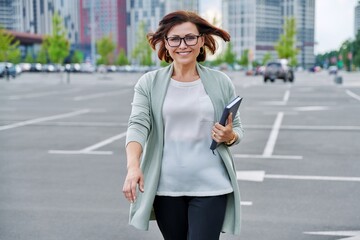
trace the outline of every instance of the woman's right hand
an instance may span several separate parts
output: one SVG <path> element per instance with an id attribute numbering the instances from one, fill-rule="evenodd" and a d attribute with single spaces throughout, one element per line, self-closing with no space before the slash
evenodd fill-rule
<path id="1" fill-rule="evenodd" d="M 126 199 L 132 203 L 136 201 L 137 196 L 136 195 L 136 189 L 138 185 L 140 191 L 144 193 L 144 179 L 143 174 L 139 166 L 134 168 L 129 168 L 128 171 L 123 187 L 123 192 L 125 196 Z"/>

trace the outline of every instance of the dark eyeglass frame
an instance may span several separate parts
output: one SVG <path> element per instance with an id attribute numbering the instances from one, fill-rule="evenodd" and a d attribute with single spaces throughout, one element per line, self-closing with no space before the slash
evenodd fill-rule
<path id="1" fill-rule="evenodd" d="M 182 37 L 165 37 L 165 39 L 171 48 L 172 47 L 179 47 L 181 44 L 183 40 L 184 42 L 187 46 L 195 46 L 198 42 L 199 37 L 202 37 L 202 34 L 198 34 L 200 35 L 190 35 L 180 38 Z M 185 39 L 188 37 L 196 37 L 196 42 L 195 44 L 191 44 L 189 45 L 186 41 Z M 180 41 L 178 45 L 170 45 L 169 40 L 170 39 L 172 38 L 176 38 L 180 39 Z"/>

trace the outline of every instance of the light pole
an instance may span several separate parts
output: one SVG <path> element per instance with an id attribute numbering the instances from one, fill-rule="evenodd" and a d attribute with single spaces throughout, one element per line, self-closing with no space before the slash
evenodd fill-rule
<path id="1" fill-rule="evenodd" d="M 94 12 L 95 14 L 94 7 L 95 0 L 91 0 L 90 12 L 90 16 L 91 36 L 91 61 L 93 66 L 96 66 L 96 60 L 95 37 L 95 27 L 96 27 L 95 23 L 95 19 Z"/>

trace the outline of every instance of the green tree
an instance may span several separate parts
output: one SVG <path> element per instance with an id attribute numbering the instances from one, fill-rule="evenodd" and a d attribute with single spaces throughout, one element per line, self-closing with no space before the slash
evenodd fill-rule
<path id="1" fill-rule="evenodd" d="M 75 50 L 71 58 L 71 63 L 82 63 L 84 56 L 82 52 L 77 50 Z"/>
<path id="2" fill-rule="evenodd" d="M 14 39 L 16 38 L 10 33 L 4 29 L 0 26 L 0 62 L 11 62 L 15 63 L 18 62 L 21 55 L 20 49 L 18 48 L 19 44 L 19 41 Z"/>
<path id="3" fill-rule="evenodd" d="M 38 53 L 37 54 L 36 61 L 37 63 L 46 64 L 48 61 L 48 40 L 45 36 L 45 38 Z"/>
<path id="4" fill-rule="evenodd" d="M 34 63 L 35 60 L 34 59 L 33 54 L 29 51 L 27 51 L 26 58 L 25 56 L 24 62 L 29 63 Z"/>
<path id="5" fill-rule="evenodd" d="M 139 26 L 137 34 L 137 42 L 134 48 L 132 53 L 132 57 L 137 60 L 139 64 L 145 66 L 149 66 L 153 64 L 152 61 L 151 54 L 152 56 L 152 50 L 147 40 L 146 35 L 146 28 L 145 24 L 142 20 L 139 24 Z"/>
<path id="6" fill-rule="evenodd" d="M 350 70 L 351 68 L 351 62 L 349 58 L 348 57 L 350 52 L 352 52 L 353 44 L 354 44 L 352 41 L 348 40 L 346 40 L 341 46 L 339 50 L 339 54 L 340 58 L 338 61 L 338 66 L 341 70 L 342 66 L 341 67 L 342 63 L 346 69 Z"/>
<path id="7" fill-rule="evenodd" d="M 261 64 L 264 65 L 262 66 L 266 65 L 266 64 L 270 59 L 271 61 L 272 56 L 270 52 L 268 52 L 264 54 Z"/>
<path id="8" fill-rule="evenodd" d="M 351 53 L 352 55 L 352 61 L 355 66 L 360 67 L 360 30 L 359 30 L 356 35 L 356 37 L 352 45 Z"/>
<path id="9" fill-rule="evenodd" d="M 234 65 L 234 64 L 236 60 L 236 55 L 233 50 L 233 46 L 231 42 L 228 43 L 223 56 L 223 61 L 228 64 L 230 65 Z"/>
<path id="10" fill-rule="evenodd" d="M 118 55 L 116 63 L 121 66 L 128 65 L 129 63 L 129 62 L 125 53 L 125 50 L 121 48 Z"/>
<path id="11" fill-rule="evenodd" d="M 116 47 L 114 42 L 113 42 L 111 34 L 107 36 L 105 36 L 103 37 L 96 42 L 96 46 L 97 52 L 100 56 L 100 60 L 99 58 L 97 62 L 99 64 L 103 64 L 108 65 L 112 63 L 113 51 L 114 53 L 115 47 Z"/>
<path id="12" fill-rule="evenodd" d="M 244 67 L 248 67 L 249 63 L 249 49 L 245 49 L 243 52 L 239 61 L 239 64 Z"/>
<path id="13" fill-rule="evenodd" d="M 297 65 L 297 62 L 296 57 L 299 51 L 296 47 L 296 23 L 295 18 L 291 17 L 293 18 L 286 18 L 285 20 L 284 27 L 283 25 L 284 32 L 280 37 L 280 38 L 275 46 L 279 58 L 288 60 L 290 65 L 293 66 Z"/>
<path id="14" fill-rule="evenodd" d="M 46 37 L 46 42 L 48 54 L 50 61 L 57 64 L 62 64 L 65 58 L 69 55 L 70 45 L 70 44 L 66 36 L 65 28 L 64 28 L 61 17 L 56 13 L 55 13 L 52 19 L 52 33 L 51 35 Z"/>

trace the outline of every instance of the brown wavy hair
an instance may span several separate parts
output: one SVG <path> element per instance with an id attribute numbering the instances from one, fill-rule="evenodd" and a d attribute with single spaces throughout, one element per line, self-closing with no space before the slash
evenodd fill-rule
<path id="1" fill-rule="evenodd" d="M 209 50 L 213 55 L 217 48 L 216 42 L 214 36 L 217 36 L 221 38 L 225 41 L 230 41 L 230 34 L 227 32 L 211 24 L 207 21 L 194 12 L 186 11 L 175 11 L 164 16 L 162 20 L 159 22 L 159 26 L 155 33 L 148 33 L 147 38 L 149 43 L 154 50 L 156 50 L 156 46 L 159 45 L 158 54 L 159 59 L 167 62 L 168 63 L 172 62 L 173 60 L 169 54 L 166 54 L 167 49 L 165 47 L 165 38 L 172 27 L 186 22 L 190 22 L 196 25 L 200 35 L 204 36 L 204 51 L 201 51 L 197 57 L 197 61 L 200 62 L 204 61 L 206 58 L 206 50 Z"/>

